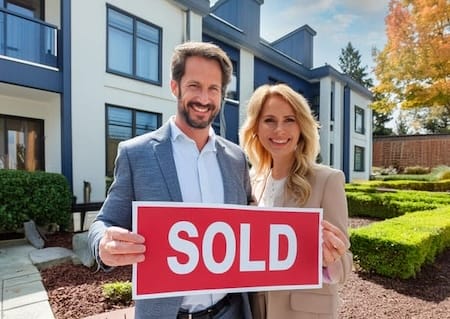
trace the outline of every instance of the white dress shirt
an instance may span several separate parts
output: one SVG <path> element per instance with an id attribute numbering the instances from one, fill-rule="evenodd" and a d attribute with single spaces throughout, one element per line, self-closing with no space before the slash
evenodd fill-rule
<path id="1" fill-rule="evenodd" d="M 222 176 L 217 157 L 217 151 L 215 145 L 215 135 L 214 130 L 210 127 L 208 143 L 199 151 L 194 140 L 185 135 L 176 125 L 172 116 L 170 123 L 171 129 L 171 137 L 174 159 L 183 200 L 183 202 L 194 203 L 215 203 L 220 204 L 224 203 L 224 192 Z M 199 311 L 208 308 L 224 297 L 226 294 L 221 293 L 219 294 L 204 294 L 185 296 L 182 303 L 182 308 L 191 312 Z"/>

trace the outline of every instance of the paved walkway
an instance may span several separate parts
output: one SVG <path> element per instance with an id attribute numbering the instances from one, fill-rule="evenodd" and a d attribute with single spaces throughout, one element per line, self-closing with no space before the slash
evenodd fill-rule
<path id="1" fill-rule="evenodd" d="M 36 249 L 24 240 L 14 240 L 10 241 L 0 241 L 0 278 L 1 282 L 0 299 L 0 319 L 55 319 L 48 301 L 48 296 L 43 284 L 39 271 L 32 263 L 29 257 L 29 253 Z"/>
<path id="2" fill-rule="evenodd" d="M 47 291 L 45 290 L 39 270 L 32 262 L 30 258 L 30 253 L 36 254 L 37 249 L 32 246 L 24 239 L 0 242 L 0 319 L 56 319 L 49 304 Z M 83 319 L 134 319 L 134 308 L 129 308 L 100 314 L 88 317 Z"/>

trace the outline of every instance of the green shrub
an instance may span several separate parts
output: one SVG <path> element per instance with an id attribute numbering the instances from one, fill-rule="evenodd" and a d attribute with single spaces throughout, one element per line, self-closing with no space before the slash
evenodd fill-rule
<path id="1" fill-rule="evenodd" d="M 71 216 L 71 206 L 72 196 L 67 182 L 64 176 L 60 174 L 43 172 L 39 171 L 35 172 L 30 172 L 18 170 L 10 170 L 0 169 L 0 231 L 15 231 L 23 227 L 24 221 L 34 220 L 36 224 L 42 226 L 51 223 L 55 223 L 64 228 L 68 226 Z"/>
<path id="2" fill-rule="evenodd" d="M 380 219 L 386 219 L 400 216 L 406 213 L 425 210 L 433 209 L 450 204 L 450 196 L 446 193 L 418 191 L 405 191 L 386 188 L 388 189 L 370 187 L 366 184 L 360 185 L 351 184 L 346 186 L 346 193 L 348 205 L 349 215 L 353 217 L 357 216 L 366 217 L 374 217 Z"/>
<path id="3" fill-rule="evenodd" d="M 405 174 L 397 174 L 396 170 L 391 168 L 380 169 L 375 167 L 372 168 L 374 175 L 374 179 L 380 181 L 392 181 L 396 180 L 409 181 L 427 181 L 429 182 L 446 180 L 450 179 L 450 166 L 441 165 L 433 168 L 430 172 L 424 173 L 426 169 L 419 167 L 410 167 L 405 169 Z M 450 189 L 447 183 L 447 189 L 433 189 L 429 188 L 428 190 L 433 191 L 449 191 Z"/>
<path id="4" fill-rule="evenodd" d="M 418 166 L 414 166 L 410 167 L 407 167 L 405 168 L 403 173 L 406 174 L 412 174 L 419 175 L 428 174 L 431 172 L 430 168 L 426 167 Z"/>
<path id="5" fill-rule="evenodd" d="M 450 180 L 450 168 L 445 169 L 447 170 L 443 170 L 437 174 L 437 178 L 440 180 L 444 181 L 445 180 Z"/>
<path id="6" fill-rule="evenodd" d="M 108 299 L 110 303 L 115 304 L 130 305 L 132 299 L 132 285 L 130 281 L 119 281 L 117 282 L 104 284 L 102 287 L 102 292 L 106 299 Z"/>
<path id="7" fill-rule="evenodd" d="M 423 265 L 434 261 L 437 254 L 450 247 L 450 205 L 435 210 L 411 213 L 398 217 L 355 229 L 350 229 L 351 250 L 353 253 L 355 262 L 364 270 L 389 277 L 407 279 L 415 276 Z"/>
<path id="8" fill-rule="evenodd" d="M 450 179 L 437 179 L 432 181 L 426 180 L 421 181 L 417 180 L 410 180 L 398 179 L 380 181 L 380 180 L 371 181 L 355 183 L 348 184 L 345 188 L 350 190 L 355 189 L 359 189 L 362 187 L 367 190 L 369 188 L 381 188 L 390 189 L 409 190 L 413 190 L 435 192 L 446 192 L 450 191 Z"/>

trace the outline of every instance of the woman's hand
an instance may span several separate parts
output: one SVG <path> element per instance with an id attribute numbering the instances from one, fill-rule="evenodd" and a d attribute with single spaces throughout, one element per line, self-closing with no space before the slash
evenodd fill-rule
<path id="1" fill-rule="evenodd" d="M 323 238 L 322 247 L 323 267 L 327 267 L 335 262 L 341 258 L 345 254 L 349 247 L 349 241 L 345 234 L 337 227 L 327 221 L 323 220 L 322 223 L 322 230 Z"/>

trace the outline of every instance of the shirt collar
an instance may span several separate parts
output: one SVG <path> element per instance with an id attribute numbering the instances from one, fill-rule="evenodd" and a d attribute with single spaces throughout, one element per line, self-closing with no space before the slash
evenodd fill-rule
<path id="1" fill-rule="evenodd" d="M 176 124 L 175 121 L 175 116 L 171 116 L 169 122 L 171 130 L 171 138 L 172 142 L 181 141 L 181 139 L 183 139 L 187 141 L 191 141 L 195 143 L 193 140 L 184 133 L 181 130 Z M 209 136 L 208 141 L 205 146 L 203 150 L 208 150 L 216 152 L 216 135 L 214 130 L 210 125 L 208 136 Z"/>

